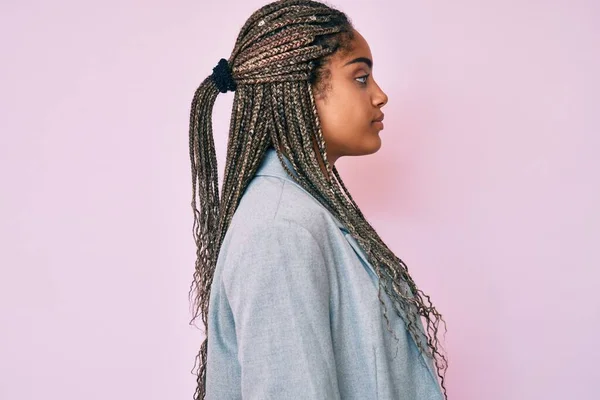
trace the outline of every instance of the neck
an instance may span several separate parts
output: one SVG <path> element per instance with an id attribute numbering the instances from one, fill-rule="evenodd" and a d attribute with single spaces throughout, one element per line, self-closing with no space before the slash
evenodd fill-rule
<path id="1" fill-rule="evenodd" d="M 319 149 L 316 141 L 313 136 L 312 140 L 314 152 L 322 172 L 329 181 L 331 181 L 331 179 L 332 173 L 328 171 L 320 155 Z M 291 158 L 290 157 L 283 149 L 282 152 L 289 160 Z M 333 168 L 333 163 L 328 155 L 328 160 L 329 162 L 331 167 Z"/>

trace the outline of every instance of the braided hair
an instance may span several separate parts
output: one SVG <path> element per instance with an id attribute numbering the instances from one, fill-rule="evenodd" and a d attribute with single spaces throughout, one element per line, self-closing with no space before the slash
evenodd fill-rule
<path id="1" fill-rule="evenodd" d="M 434 360 L 447 399 L 442 372 L 448 367 L 446 357 L 439 352 L 437 335 L 439 322 L 445 322 L 432 304 L 429 297 L 416 287 L 404 262 L 391 251 L 364 216 L 345 186 L 336 168 L 328 162 L 325 143 L 315 103 L 315 94 L 327 93 L 329 73 L 327 62 L 336 53 L 351 51 L 353 26 L 346 14 L 320 2 L 308 0 L 281 0 L 267 4 L 253 13 L 241 28 L 230 58 L 221 61 L 195 91 L 191 106 L 189 138 L 192 179 L 192 207 L 194 214 L 193 234 L 197 247 L 197 257 L 190 293 L 194 311 L 191 325 L 200 315 L 207 335 L 208 327 L 207 319 L 210 291 L 220 247 L 243 193 L 259 166 L 267 149 L 273 147 L 289 176 L 316 198 L 345 225 L 364 251 L 380 278 L 378 295 L 389 330 L 398 339 L 390 327 L 386 306 L 381 296 L 383 289 L 391 299 L 396 313 L 403 318 L 420 351 Z M 219 197 L 217 164 L 212 127 L 212 111 L 217 95 L 230 90 L 235 92 L 232 110 L 221 199 Z M 207 346 L 209 337 L 202 342 L 194 367 L 199 366 L 194 400 L 204 399 L 206 391 Z M 297 174 L 291 172 L 283 160 L 285 154 Z M 422 315 L 428 324 L 425 333 L 419 325 Z M 332 174 L 325 174 L 318 163 L 323 164 Z"/>

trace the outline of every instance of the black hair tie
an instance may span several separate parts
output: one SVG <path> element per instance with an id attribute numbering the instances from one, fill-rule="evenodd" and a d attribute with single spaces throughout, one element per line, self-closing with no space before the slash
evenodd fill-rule
<path id="1" fill-rule="evenodd" d="M 225 93 L 229 90 L 234 91 L 236 90 L 236 84 L 232 76 L 231 69 L 226 59 L 222 58 L 218 63 L 216 67 L 213 68 L 213 72 L 211 76 L 212 79 L 221 93 Z"/>

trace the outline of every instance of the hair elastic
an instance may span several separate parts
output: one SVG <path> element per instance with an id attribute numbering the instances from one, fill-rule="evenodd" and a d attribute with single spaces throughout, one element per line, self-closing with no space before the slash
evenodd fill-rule
<path id="1" fill-rule="evenodd" d="M 221 93 L 225 93 L 230 90 L 231 91 L 235 91 L 237 86 L 233 78 L 231 69 L 226 59 L 222 58 L 218 63 L 216 67 L 213 68 L 213 72 L 211 75 L 212 79 Z"/>

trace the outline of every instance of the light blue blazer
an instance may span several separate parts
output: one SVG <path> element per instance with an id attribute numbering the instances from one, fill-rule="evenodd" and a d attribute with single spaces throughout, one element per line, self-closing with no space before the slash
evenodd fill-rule
<path id="1" fill-rule="evenodd" d="M 234 215 L 221 247 L 209 298 L 206 397 L 211 400 L 245 399 L 258 400 L 282 399 L 437 400 L 444 399 L 430 359 L 420 354 L 402 319 L 394 312 L 388 296 L 382 291 L 391 325 L 398 335 L 398 342 L 387 329 L 378 296 L 378 278 L 358 244 L 339 221 L 309 193 L 291 179 L 281 165 L 274 149 L 269 148 L 255 176 L 249 184 Z M 285 158 L 286 163 L 292 171 L 292 164 Z"/>

